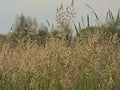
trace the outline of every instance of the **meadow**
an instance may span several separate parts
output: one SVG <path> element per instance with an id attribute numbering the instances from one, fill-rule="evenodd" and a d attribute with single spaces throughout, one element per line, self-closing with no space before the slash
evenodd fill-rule
<path id="1" fill-rule="evenodd" d="M 76 12 L 74 9 L 74 2 L 72 2 L 70 6 L 65 8 L 61 4 L 60 8 L 57 8 L 56 17 L 56 21 L 59 27 L 55 28 L 52 27 L 50 31 L 48 31 L 47 27 L 43 26 L 38 30 L 36 22 L 34 19 L 31 19 L 22 15 L 18 17 L 15 25 L 10 32 L 6 35 L 0 35 L 0 90 L 120 90 L 120 37 L 119 28 L 115 29 L 120 20 L 119 11 L 116 19 L 112 14 L 110 10 L 108 11 L 106 19 L 107 19 L 107 23 L 103 25 L 99 25 L 92 27 L 88 24 L 90 23 L 88 14 L 87 19 L 87 27 L 82 30 L 79 22 L 78 25 L 73 24 L 75 32 L 76 30 L 76 34 L 73 40 L 72 33 L 72 28 L 70 27 L 71 21 L 76 14 Z M 97 14 L 94 12 L 97 21 L 98 19 Z M 49 27 L 50 25 L 49 20 L 46 20 Z"/>

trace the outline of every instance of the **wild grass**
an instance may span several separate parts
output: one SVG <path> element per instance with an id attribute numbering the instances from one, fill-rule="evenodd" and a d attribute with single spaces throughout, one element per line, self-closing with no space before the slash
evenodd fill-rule
<path id="1" fill-rule="evenodd" d="M 18 44 L 13 47 L 11 43 L 4 44 L 1 46 L 0 59 L 0 90 L 119 90 L 120 88 L 120 65 L 119 67 L 120 61 L 120 44 L 118 38 L 117 33 L 112 36 L 108 39 L 106 39 L 102 29 L 100 30 L 95 30 L 93 33 L 95 34 L 88 34 L 84 37 L 79 37 L 76 38 L 76 42 L 74 46 L 66 46 L 66 42 L 65 41 L 58 38 L 51 37 L 47 42 L 46 40 L 46 44 L 45 48 L 41 46 L 40 48 L 36 43 L 37 42 L 31 42 L 30 40 L 28 41 L 25 46 L 21 40 L 19 44 Z"/>
<path id="2" fill-rule="evenodd" d="M 88 27 L 82 31 L 81 27 L 79 22 L 78 26 L 74 23 L 75 30 L 77 34 L 72 42 L 71 33 L 71 29 L 69 26 L 72 19 L 72 15 L 75 16 L 74 7 L 74 0 L 73 0 L 70 7 L 69 5 L 66 9 L 63 8 L 63 4 L 61 4 L 61 7 L 57 9 L 56 17 L 59 28 L 61 32 L 53 30 L 49 33 L 46 27 L 44 32 L 42 29 L 36 31 L 32 30 L 31 26 L 25 23 L 20 24 L 20 27 L 15 26 L 15 33 L 14 31 L 8 34 L 8 40 L 4 44 L 1 40 L 0 45 L 0 90 L 120 90 L 120 46 L 119 33 L 115 31 L 114 32 L 115 28 L 105 27 L 101 26 L 101 27 L 90 27 L 89 14 L 87 17 L 87 23 Z M 107 22 L 110 14 L 112 15 L 110 10 L 107 14 Z M 67 13 L 70 18 L 61 16 L 62 14 L 66 15 Z M 26 20 L 22 15 L 21 19 L 24 21 Z M 25 31 L 22 25 L 26 25 Z M 37 28 L 37 24 L 34 24 L 35 28 Z M 51 24 L 46 20 L 49 26 Z M 95 11 L 94 13 L 97 19 Z M 23 32 L 19 32 L 20 29 Z M 86 6 L 90 7 L 94 11 L 89 5 Z M 112 16 L 112 20 L 114 20 L 113 18 Z"/>

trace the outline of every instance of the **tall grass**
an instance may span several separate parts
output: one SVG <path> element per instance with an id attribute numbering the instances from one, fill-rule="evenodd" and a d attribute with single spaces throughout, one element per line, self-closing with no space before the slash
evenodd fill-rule
<path id="1" fill-rule="evenodd" d="M 120 77 L 119 79 L 120 71 L 120 66 L 119 68 L 120 60 L 120 48 L 119 50 L 120 42 L 119 44 L 117 33 L 112 36 L 108 39 L 104 38 L 106 37 L 103 29 L 100 30 L 95 30 L 92 34 L 88 34 L 84 37 L 78 37 L 77 36 L 75 45 L 71 47 L 72 46 L 66 46 L 66 42 L 65 41 L 58 38 L 51 37 L 47 42 L 46 40 L 46 47 L 39 47 L 37 43 L 35 42 L 27 42 L 25 46 L 21 40 L 18 45 L 14 45 L 14 48 L 11 43 L 4 44 L 1 46 L 0 59 L 0 90 L 119 90 L 120 88 Z"/>
<path id="2" fill-rule="evenodd" d="M 111 30 L 116 30 L 114 29 L 116 28 L 111 29 L 108 27 L 90 27 L 89 14 L 87 17 L 88 22 L 87 23 L 88 27 L 84 30 L 81 29 L 80 22 L 78 25 L 74 24 L 75 29 L 77 34 L 74 38 L 74 42 L 72 42 L 71 37 L 72 31 L 71 33 L 71 28 L 69 26 L 70 21 L 71 23 L 73 17 L 71 15 L 75 15 L 71 8 L 70 7 L 74 8 L 74 0 L 73 0 L 70 6 L 65 9 L 63 8 L 63 4 L 61 4 L 61 7 L 57 9 L 57 12 L 56 17 L 59 28 L 62 32 L 55 32 L 54 28 L 51 32 L 46 31 L 42 31 L 34 32 L 31 36 L 31 32 L 28 31 L 26 36 L 23 37 L 23 34 L 19 34 L 22 36 L 20 38 L 17 34 L 17 39 L 15 37 L 11 37 L 18 42 L 16 43 L 7 41 L 6 43 L 0 42 L 0 90 L 120 90 L 120 54 L 120 50 L 119 33 L 117 32 L 112 33 Z M 71 19 L 65 17 L 61 18 L 61 13 L 67 14 L 66 11 L 71 12 L 70 16 Z M 110 10 L 107 15 L 112 15 Z M 50 24 L 47 19 L 48 26 L 49 25 L 50 27 Z M 97 16 L 95 12 L 94 13 L 97 20 Z M 38 36 L 34 36 L 36 32 Z M 38 40 L 40 40 L 39 44 L 38 45 Z M 22 28 L 23 32 L 22 33 L 25 31 Z M 89 5 L 86 6 L 90 7 Z"/>

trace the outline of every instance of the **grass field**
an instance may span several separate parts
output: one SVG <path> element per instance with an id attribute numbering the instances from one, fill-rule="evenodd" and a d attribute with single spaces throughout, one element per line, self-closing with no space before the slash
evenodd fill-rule
<path id="1" fill-rule="evenodd" d="M 44 26 L 38 30 L 35 20 L 34 24 L 30 18 L 26 18 L 21 15 L 16 24 L 14 25 L 13 30 L 6 35 L 0 35 L 0 90 L 120 90 L 120 35 L 119 30 L 116 30 L 116 25 L 120 22 L 119 9 L 118 15 L 115 20 L 112 15 L 112 12 L 109 10 L 107 14 L 107 24 L 100 26 L 90 26 L 89 15 L 87 15 L 87 26 L 85 29 L 81 29 L 80 23 L 77 25 L 73 24 L 75 32 L 76 30 L 76 34 L 73 39 L 72 35 L 72 31 L 70 26 L 72 19 L 76 16 L 76 12 L 74 9 L 74 4 L 73 0 L 70 6 L 64 9 L 62 3 L 60 8 L 57 8 L 56 19 L 59 28 L 58 32 L 52 25 L 51 32 Z M 92 10 L 97 20 L 99 19 L 96 13 Z M 50 24 L 47 19 L 48 27 Z M 88 5 L 86 5 L 91 9 L 93 9 Z M 36 28 L 34 30 L 32 26 Z"/>
<path id="2" fill-rule="evenodd" d="M 96 30 L 95 29 L 94 34 L 89 33 L 83 37 L 76 38 L 76 43 L 74 43 L 74 45 L 67 46 L 66 42 L 64 40 L 57 38 L 52 37 L 47 40 L 46 43 L 45 47 L 41 46 L 40 47 L 34 42 L 30 40 L 25 44 L 24 44 L 22 40 L 18 45 L 8 43 L 2 44 L 0 46 L 0 90 L 119 90 L 120 88 L 120 56 L 120 44 L 118 40 L 117 34 L 112 35 L 110 38 L 106 38 L 104 35 L 102 28 L 101 30 Z"/>

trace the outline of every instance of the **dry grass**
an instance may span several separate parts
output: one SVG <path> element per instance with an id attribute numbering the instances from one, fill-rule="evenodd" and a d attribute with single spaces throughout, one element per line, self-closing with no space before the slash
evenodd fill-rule
<path id="1" fill-rule="evenodd" d="M 120 55 L 120 45 L 119 40 L 118 33 L 107 35 L 106 29 L 101 27 L 97 28 L 92 28 L 94 29 L 91 33 L 90 27 L 89 14 L 87 17 L 88 22 L 88 26 L 87 30 L 83 31 L 81 29 L 80 23 L 78 24 L 78 28 L 74 23 L 75 29 L 77 34 L 75 38 L 75 42 L 68 45 L 66 37 L 67 35 L 71 34 L 69 26 L 76 13 L 74 10 L 74 0 L 73 0 L 71 4 L 72 5 L 65 8 L 64 10 L 63 5 L 61 3 L 61 7 L 57 9 L 56 18 L 56 20 L 62 32 L 60 37 L 58 33 L 55 37 L 50 33 L 47 32 L 47 34 L 45 38 L 44 37 L 45 41 L 39 46 L 36 40 L 36 39 L 31 40 L 29 34 L 25 37 L 23 39 L 19 39 L 17 43 L 13 43 L 9 42 L 3 44 L 1 40 L 0 49 L 0 90 L 120 90 Z M 114 18 L 109 15 L 112 15 L 111 11 L 109 11 L 106 18 L 108 19 L 109 17 L 113 19 Z M 98 17 L 95 12 L 94 13 L 97 19 L 98 21 Z M 88 5 L 87 5 L 90 9 L 94 11 L 92 8 Z M 48 26 L 49 25 L 50 27 L 50 25 L 47 19 Z"/>
<path id="2" fill-rule="evenodd" d="M 1 45 L 0 60 L 0 90 L 119 90 L 120 88 L 119 83 L 120 85 L 120 77 L 119 79 L 120 71 L 120 65 L 119 67 L 120 61 L 120 46 L 118 40 L 117 34 L 116 34 L 110 37 L 112 38 L 106 39 L 104 34 L 102 31 L 104 30 L 96 30 L 95 29 L 94 34 L 89 34 L 85 36 L 87 37 L 77 37 L 76 40 L 74 47 L 68 46 L 70 47 L 66 47 L 66 44 L 64 40 L 60 40 L 56 38 L 48 38 L 51 39 L 46 42 L 46 46 L 44 49 L 41 45 L 39 48 L 36 42 L 30 42 L 30 41 L 25 45 L 23 44 L 21 40 L 19 45 L 15 45 L 13 49 L 13 47 L 11 47 L 10 43 Z"/>

